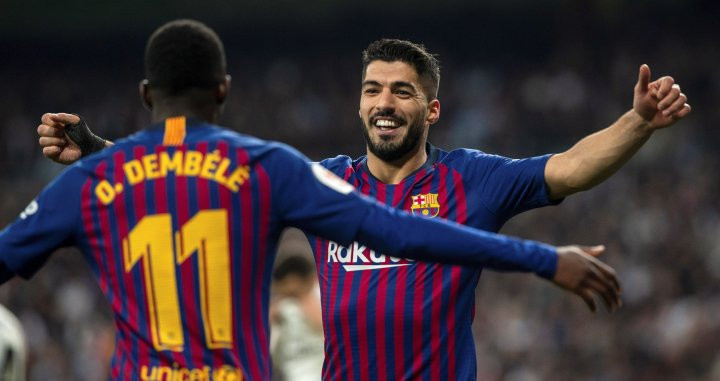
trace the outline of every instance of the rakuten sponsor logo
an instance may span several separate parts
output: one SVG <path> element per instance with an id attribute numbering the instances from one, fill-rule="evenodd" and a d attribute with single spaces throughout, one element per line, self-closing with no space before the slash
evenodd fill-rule
<path id="1" fill-rule="evenodd" d="M 406 259 L 392 257 L 377 252 L 357 242 L 348 247 L 341 246 L 335 242 L 329 241 L 327 248 L 327 263 L 343 263 L 343 268 L 347 271 L 354 271 L 371 270 L 407 266 L 412 265 L 414 261 Z"/>

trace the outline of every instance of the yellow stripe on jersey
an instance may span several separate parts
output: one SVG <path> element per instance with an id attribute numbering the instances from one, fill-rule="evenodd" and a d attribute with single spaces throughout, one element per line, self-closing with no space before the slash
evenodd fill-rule
<path id="1" fill-rule="evenodd" d="M 173 117 L 166 119 L 165 124 L 165 129 L 164 134 L 163 145 L 170 146 L 177 146 L 182 145 L 186 134 L 186 118 L 183 116 L 179 116 L 177 117 Z"/>

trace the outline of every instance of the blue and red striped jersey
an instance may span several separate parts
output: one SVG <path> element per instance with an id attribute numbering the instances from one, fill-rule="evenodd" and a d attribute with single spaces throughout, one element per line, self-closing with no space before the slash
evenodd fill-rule
<path id="1" fill-rule="evenodd" d="M 179 117 L 135 134 L 69 168 L 45 190 L 1 236 L 0 251 L 14 272 L 29 277 L 57 246 L 79 245 L 112 309 L 118 330 L 111 370 L 112 380 L 261 380 L 270 378 L 267 312 L 272 265 L 278 237 L 285 226 L 307 218 L 301 225 L 319 225 L 314 208 L 328 210 L 319 199 L 331 205 L 344 203 L 340 193 L 319 184 L 310 173 L 306 158 L 280 144 L 266 142 Z M 357 230 L 330 220 L 318 229 L 344 240 L 352 238 Z M 342 219 L 360 218 L 367 211 L 353 206 L 343 213 Z"/>
<path id="2" fill-rule="evenodd" d="M 322 378 L 326 380 L 476 380 L 476 359 L 471 327 L 474 310 L 474 291 L 482 269 L 420 262 L 391 257 L 360 241 L 347 246 L 309 235 L 309 239 L 315 253 L 321 290 L 326 352 Z M 544 167 L 549 156 L 515 160 L 466 149 L 445 152 L 427 144 L 428 159 L 425 164 L 398 184 L 390 185 L 377 180 L 368 170 L 365 157 L 354 160 L 342 155 L 319 163 L 355 186 L 357 190 L 388 206 L 408 211 L 416 215 L 434 219 L 446 219 L 475 228 L 495 232 L 512 216 L 526 210 L 551 204 L 544 179 Z M 434 239 L 443 239 L 437 233 Z"/>
<path id="3" fill-rule="evenodd" d="M 268 344 L 268 290 L 277 242 L 283 228 L 291 225 L 349 247 L 352 241 L 367 242 L 393 255 L 477 266 L 486 265 L 509 270 L 532 271 L 549 278 L 554 274 L 557 258 L 553 248 L 546 245 L 504 237 L 413 216 L 371 201 L 355 192 L 353 187 L 317 164 L 309 164 L 306 158 L 288 146 L 238 134 L 203 122 L 175 117 L 119 141 L 112 147 L 88 157 L 68 168 L 25 209 L 17 220 L 0 233 L 0 284 L 14 275 L 31 276 L 57 247 L 78 245 L 110 305 L 117 325 L 116 346 L 111 368 L 110 380 L 270 380 Z M 440 232 L 442 239 L 431 238 L 432 232 Z"/>

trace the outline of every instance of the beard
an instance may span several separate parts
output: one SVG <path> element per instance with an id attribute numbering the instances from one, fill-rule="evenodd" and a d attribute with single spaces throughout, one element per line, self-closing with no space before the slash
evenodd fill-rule
<path id="1" fill-rule="evenodd" d="M 363 123 L 361 127 L 366 144 L 370 152 L 382 160 L 388 162 L 396 161 L 404 157 L 417 148 L 423 135 L 424 129 L 422 120 L 418 120 L 413 124 L 408 126 L 406 135 L 398 142 L 394 142 L 388 137 L 378 137 L 379 141 L 374 142 L 370 134 L 369 129 L 374 127 L 367 128 Z"/>

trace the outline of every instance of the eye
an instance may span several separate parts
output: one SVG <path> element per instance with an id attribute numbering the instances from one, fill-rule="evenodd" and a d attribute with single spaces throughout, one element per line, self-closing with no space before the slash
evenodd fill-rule
<path id="1" fill-rule="evenodd" d="M 403 98 L 407 98 L 412 96 L 412 93 L 408 91 L 404 90 L 395 90 L 394 93 L 395 94 L 400 97 Z"/>
<path id="2" fill-rule="evenodd" d="M 379 90 L 375 88 L 367 88 L 363 90 L 363 94 L 375 94 L 379 93 Z"/>

